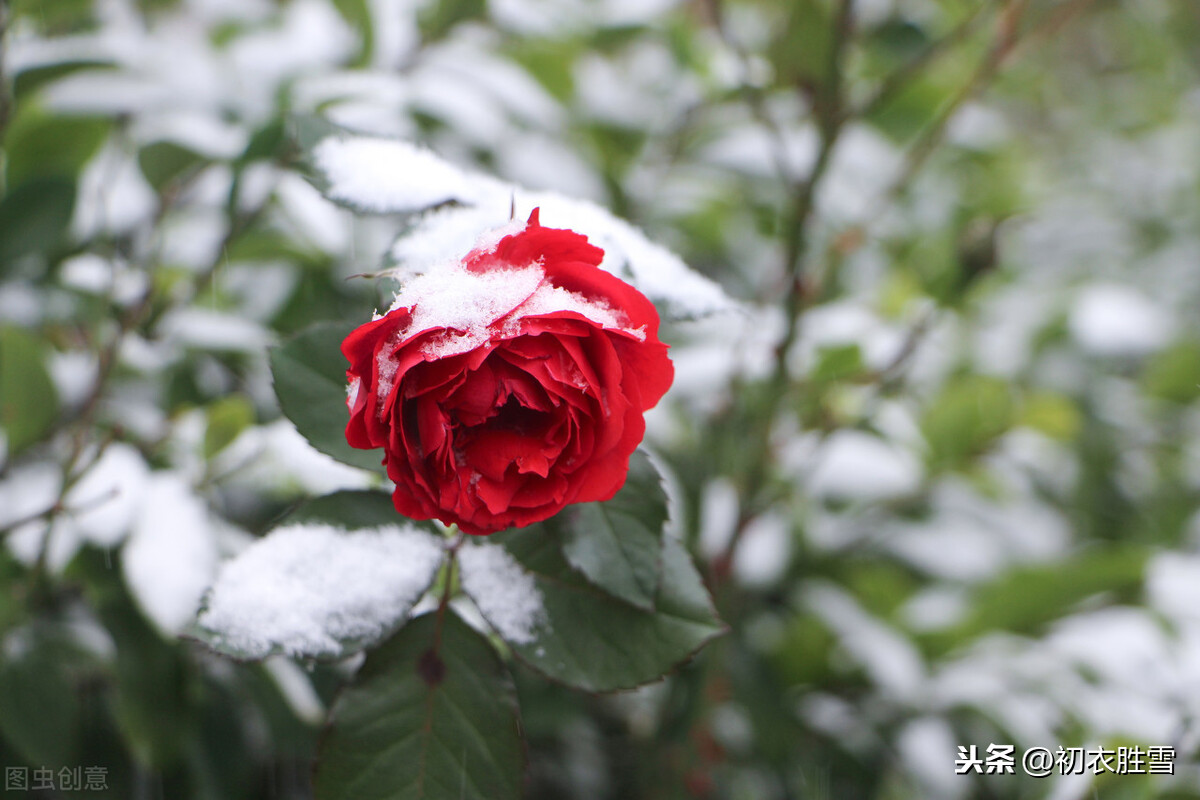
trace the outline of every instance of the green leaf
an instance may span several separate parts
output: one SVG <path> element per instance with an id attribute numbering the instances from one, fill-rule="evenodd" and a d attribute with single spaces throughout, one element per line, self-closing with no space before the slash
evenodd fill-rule
<path id="1" fill-rule="evenodd" d="M 444 537 L 444 530 L 431 521 L 415 521 L 401 515 L 396 510 L 391 495 L 387 492 L 364 490 L 343 490 L 308 500 L 285 517 L 282 524 L 309 522 L 322 523 L 349 530 L 363 529 L 391 525 L 402 525 L 427 531 Z"/>
<path id="2" fill-rule="evenodd" d="M 13 77 L 13 97 L 18 106 L 26 101 L 27 97 L 38 91 L 41 87 L 77 72 L 88 71 L 115 70 L 116 66 L 113 62 L 85 59 L 76 61 L 55 62 L 22 70 Z"/>
<path id="3" fill-rule="evenodd" d="M 537 627 L 532 641 L 507 641 L 515 653 L 526 663 L 549 678 L 586 691 L 606 691 L 631 688 L 660 678 L 724 630 L 700 577 L 684 547 L 672 537 L 662 538 L 662 577 L 653 612 L 647 612 L 599 591 L 569 565 L 562 553 L 562 538 L 547 526 L 537 525 L 492 535 L 491 542 L 503 545 L 532 576 L 542 598 L 545 618 Z"/>
<path id="4" fill-rule="evenodd" d="M 14 188 L 33 178 L 57 177 L 74 179 L 84 165 L 99 149 L 108 135 L 112 123 L 106 120 L 92 117 L 72 117 L 51 115 L 36 106 L 27 105 L 20 108 L 4 140 L 8 188 Z"/>
<path id="5" fill-rule="evenodd" d="M 443 0 L 427 7 L 417 16 L 423 42 L 431 42 L 445 37 L 454 27 L 463 22 L 483 17 L 486 12 L 485 0 Z"/>
<path id="6" fill-rule="evenodd" d="M 1192 340 L 1182 340 L 1155 354 L 1148 363 L 1142 378 L 1142 385 L 1146 394 L 1185 406 L 1200 399 L 1200 341 Z"/>
<path id="7" fill-rule="evenodd" d="M 50 253 L 59 248 L 66 238 L 75 203 L 75 183 L 71 179 L 57 177 L 26 181 L 5 195 L 0 202 L 0 278 L 17 259 L 35 252 Z"/>
<path id="8" fill-rule="evenodd" d="M 312 522 L 328 524 L 350 530 L 377 527 L 382 525 L 413 524 L 410 520 L 399 515 L 389 494 L 375 491 L 356 491 L 344 490 L 307 501 L 284 519 L 283 523 Z"/>
<path id="9" fill-rule="evenodd" d="M 326 138 L 332 136 L 346 136 L 346 131 L 324 118 L 315 115 L 299 114 L 290 118 L 287 126 L 289 135 L 301 150 L 306 153 L 310 151 Z"/>
<path id="10" fill-rule="evenodd" d="M 515 694 L 510 676 L 491 645 L 451 612 L 440 618 L 434 613 L 416 619 L 367 657 L 354 682 L 341 694 L 331 711 L 329 727 L 320 747 L 315 777 L 316 800 L 517 800 L 521 795 L 523 756 Z"/>
<path id="11" fill-rule="evenodd" d="M 75 756 L 79 742 L 80 701 L 71 673 L 72 668 L 77 669 L 86 659 L 80 648 L 67 639 L 62 632 L 44 624 L 39 624 L 8 633 L 5 639 L 5 652 L 0 662 L 0 735 L 31 764 L 58 764 L 70 762 Z"/>
<path id="12" fill-rule="evenodd" d="M 238 158 L 238 162 L 244 164 L 261 159 L 276 159 L 281 157 L 288 143 L 284 122 L 278 118 L 274 118 L 254 132 L 244 151 Z"/>
<path id="13" fill-rule="evenodd" d="M 356 326 L 343 323 L 322 323 L 311 327 L 271 351 L 270 360 L 276 393 L 283 413 L 295 424 L 298 431 L 317 449 L 346 464 L 382 473 L 382 452 L 378 450 L 361 450 L 350 447 L 344 433 L 349 417 L 346 401 L 346 370 L 348 365 L 340 350 L 341 343 Z"/>
<path id="14" fill-rule="evenodd" d="M 333 5 L 343 17 L 358 33 L 362 41 L 361 49 L 352 66 L 359 67 L 366 66 L 370 63 L 373 51 L 374 36 L 371 9 L 368 0 L 333 0 Z"/>
<path id="15" fill-rule="evenodd" d="M 584 575 L 595 586 L 646 611 L 653 611 L 661 574 L 662 532 L 668 518 L 667 498 L 657 471 L 643 452 L 637 451 L 631 457 L 629 475 L 623 488 L 610 501 L 575 505 L 555 517 L 552 524 L 562 530 L 564 555 L 569 564 Z"/>
<path id="16" fill-rule="evenodd" d="M 56 391 L 45 366 L 45 349 L 41 342 L 22 330 L 14 328 L 0 328 L 0 425 L 7 437 L 7 446 L 10 457 L 36 441 L 49 429 L 56 417 L 58 404 Z"/>
<path id="17" fill-rule="evenodd" d="M 81 581 L 88 600 L 114 643 L 116 656 L 113 713 L 126 744 L 141 765 L 163 770 L 179 762 L 185 749 L 194 710 L 189 693 L 187 659 L 175 640 L 166 640 L 141 612 L 125 586 L 120 565 L 113 560 L 120 556 L 87 546 L 72 563 L 68 573 Z"/>
<path id="18" fill-rule="evenodd" d="M 12 19 L 25 18 L 37 30 L 44 34 L 55 35 L 83 31 L 94 21 L 93 3 L 89 0 L 56 0 L 50 3 L 43 0 L 14 0 L 11 4 Z"/>
<path id="19" fill-rule="evenodd" d="M 232 395 L 216 400 L 206 408 L 207 424 L 203 444 L 204 458 L 209 459 L 233 442 L 241 432 L 254 422 L 254 407 L 244 396 Z"/>
<path id="20" fill-rule="evenodd" d="M 860 346 L 856 343 L 842 345 L 822 346 L 817 349 L 817 362 L 810 373 L 809 378 L 813 383 L 824 384 L 850 379 L 863 374 L 865 367 Z"/>
<path id="21" fill-rule="evenodd" d="M 1074 402 L 1068 397 L 1057 393 L 1047 391 L 1031 393 L 1025 400 L 1021 413 L 1021 423 L 1026 425 L 1050 437 L 1063 441 L 1071 441 L 1078 433 L 1082 424 L 1081 414 Z"/>
<path id="22" fill-rule="evenodd" d="M 1144 569 L 1149 553 L 1145 547 L 1122 545 L 1091 549 L 1059 563 L 1034 565 L 1015 568 L 979 588 L 969 614 L 960 624 L 949 630 L 928 637 L 927 641 L 935 651 L 942 651 L 991 630 L 1001 629 L 1024 634 L 1035 634 L 1040 627 L 1067 614 L 1075 606 L 1090 597 L 1109 592 L 1137 592 L 1142 585 Z"/>
<path id="23" fill-rule="evenodd" d="M 777 75 L 782 83 L 800 86 L 812 86 L 824 80 L 828 65 L 832 26 L 829 10 L 821 0 L 794 0 L 786 6 L 791 9 L 785 24 L 776 28 L 777 37 L 771 44 L 769 55 Z"/>
<path id="24" fill-rule="evenodd" d="M 964 375 L 951 380 L 929 404 L 921 421 L 921 428 L 929 447 L 930 464 L 935 468 L 955 468 L 967 459 L 982 452 L 1013 425 L 1016 410 L 1011 388 L 1005 381 L 994 377 L 975 375 Z"/>
<path id="25" fill-rule="evenodd" d="M 160 192 L 169 184 L 190 170 L 195 169 L 204 163 L 204 158 L 192 150 L 171 142 L 162 141 L 152 143 L 142 148 L 138 154 L 138 163 L 143 174 L 154 189 Z"/>

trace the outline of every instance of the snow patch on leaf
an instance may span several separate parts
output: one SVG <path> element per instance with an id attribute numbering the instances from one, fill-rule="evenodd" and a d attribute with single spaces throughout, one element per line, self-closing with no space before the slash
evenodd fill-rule
<path id="1" fill-rule="evenodd" d="M 332 200 L 349 204 L 361 210 L 376 213 L 411 213 L 454 200 L 461 201 L 481 198 L 492 188 L 482 176 L 471 175 L 426 150 L 402 141 L 367 137 L 345 138 L 327 137 L 313 148 L 312 155 L 315 166 L 328 182 L 327 195 Z"/>
<path id="2" fill-rule="evenodd" d="M 545 623 L 546 617 L 542 595 L 532 575 L 526 572 L 509 553 L 500 546 L 488 544 L 476 544 L 463 547 L 458 554 L 463 589 L 475 603 L 484 617 L 506 641 L 517 644 L 528 644 L 534 641 L 537 628 Z"/>
<path id="3" fill-rule="evenodd" d="M 584 235 L 606 252 L 601 268 L 627 280 L 654 301 L 665 305 L 672 317 L 691 318 L 734 309 L 734 305 L 717 284 L 691 270 L 675 253 L 649 240 L 640 230 L 594 203 L 547 191 L 533 191 L 455 166 L 427 150 L 402 141 L 372 137 L 330 135 L 312 149 L 313 164 L 326 185 L 325 194 L 334 201 L 371 213 L 428 213 L 401 235 L 389 253 L 401 279 L 423 273 L 447 262 L 461 259 L 475 244 L 481 231 L 503 226 L 511 219 L 514 202 L 519 216 L 540 206 L 542 223 L 549 227 L 568 228 Z"/>
<path id="4" fill-rule="evenodd" d="M 123 549 L 122 565 L 126 581 L 137 603 L 153 623 L 165 633 L 172 636 L 181 632 L 193 618 L 214 571 L 217 559 L 213 520 L 202 500 L 195 494 L 186 480 L 179 473 L 159 473 L 148 480 L 140 509 L 131 534 Z"/>
<path id="5" fill-rule="evenodd" d="M 222 566 L 197 622 L 216 645 L 256 659 L 278 652 L 300 657 L 341 656 L 348 645 L 360 645 L 384 635 L 403 619 L 430 584 L 444 552 L 439 539 L 411 528 L 385 527 L 348 532 L 328 525 L 307 523 L 280 527 Z"/>

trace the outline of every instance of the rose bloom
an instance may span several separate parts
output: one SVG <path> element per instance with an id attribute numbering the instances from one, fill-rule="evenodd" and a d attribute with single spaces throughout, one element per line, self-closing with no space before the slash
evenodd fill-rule
<path id="1" fill-rule="evenodd" d="M 436 518 L 471 534 L 484 534 L 545 520 L 570 503 L 609 500 L 625 482 L 630 456 L 644 436 L 644 412 L 655 405 L 671 384 L 674 369 L 658 336 L 659 319 L 653 304 L 633 287 L 598 267 L 604 252 L 573 231 L 540 226 L 537 208 L 527 221 L 496 232 L 458 263 L 446 265 L 407 282 L 386 314 L 354 330 L 341 346 L 349 364 L 347 441 L 356 448 L 382 448 L 397 511 L 413 519 Z"/>

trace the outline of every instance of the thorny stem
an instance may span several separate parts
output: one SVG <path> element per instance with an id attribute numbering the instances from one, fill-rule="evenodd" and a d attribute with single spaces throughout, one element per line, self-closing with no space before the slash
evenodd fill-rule
<path id="1" fill-rule="evenodd" d="M 445 582 L 437 611 L 438 617 L 438 629 L 440 633 L 442 619 L 453 593 L 454 583 L 454 572 L 457 562 L 457 553 L 464 543 L 467 535 L 457 529 L 454 525 L 455 537 L 447 549 L 448 558 Z"/>
<path id="2" fill-rule="evenodd" d="M 807 176 L 792 186 L 791 212 L 785 220 L 785 252 L 783 264 L 786 283 L 784 306 L 784 334 L 775 349 L 773 370 L 764 399 L 765 408 L 756 410 L 759 424 L 742 489 L 746 502 L 729 543 L 714 563 L 714 576 L 720 580 L 727 576 L 734 552 L 751 519 L 756 515 L 755 498 L 768 473 L 770 457 L 772 425 L 788 391 L 788 356 L 799 336 L 801 315 L 812 295 L 804 274 L 808 253 L 808 229 L 815 207 L 816 191 L 830 164 L 839 136 L 848 117 L 844 110 L 844 55 L 853 33 L 853 0 L 840 0 L 833 22 L 832 41 L 824 80 L 815 97 L 814 108 L 820 140 L 815 161 Z"/>
<path id="3" fill-rule="evenodd" d="M 447 553 L 448 557 L 442 592 L 436 612 L 434 639 L 429 652 L 436 658 L 440 648 L 445 615 L 454 590 L 454 575 L 457 564 L 457 554 L 464 542 L 466 537 L 465 533 L 458 531 L 452 543 L 448 546 Z M 457 525 L 452 528 L 457 531 Z"/>

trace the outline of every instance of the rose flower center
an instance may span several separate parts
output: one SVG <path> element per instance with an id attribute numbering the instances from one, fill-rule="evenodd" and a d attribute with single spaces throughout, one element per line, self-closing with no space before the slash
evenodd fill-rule
<path id="1" fill-rule="evenodd" d="M 521 436 L 541 436 L 551 421 L 551 415 L 525 406 L 514 396 L 510 395 L 502 406 L 498 409 L 496 414 L 481 425 L 475 427 L 487 430 L 501 430 L 515 433 Z"/>

